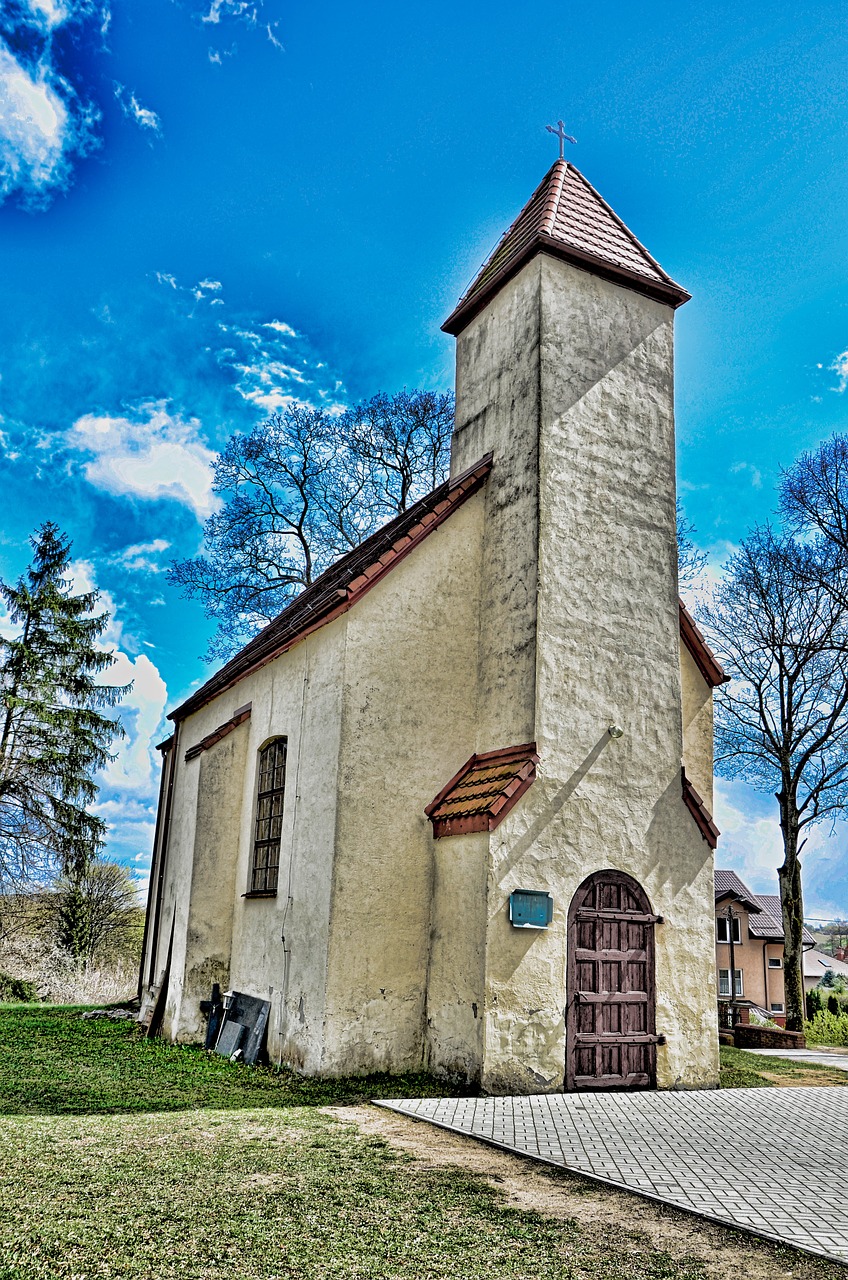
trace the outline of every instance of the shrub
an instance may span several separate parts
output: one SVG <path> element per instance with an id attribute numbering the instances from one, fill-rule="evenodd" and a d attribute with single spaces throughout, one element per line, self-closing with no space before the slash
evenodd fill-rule
<path id="1" fill-rule="evenodd" d="M 848 1016 L 843 1014 L 835 1013 L 829 1010 L 819 1010 L 805 1026 L 807 1043 L 839 1046 L 848 1045 Z"/>
<path id="2" fill-rule="evenodd" d="M 829 995 L 827 1001 L 827 1009 L 829 1013 L 838 1016 L 840 1012 L 840 1008 L 838 998 L 834 995 Z"/>
<path id="3" fill-rule="evenodd" d="M 0 1002 L 34 1002 L 38 1000 L 37 990 L 34 983 L 27 980 L 16 978 L 0 970 Z"/>
<path id="4" fill-rule="evenodd" d="M 806 1012 L 808 1021 L 812 1020 L 818 1012 L 824 1008 L 824 997 L 820 988 L 814 988 L 806 994 Z"/>

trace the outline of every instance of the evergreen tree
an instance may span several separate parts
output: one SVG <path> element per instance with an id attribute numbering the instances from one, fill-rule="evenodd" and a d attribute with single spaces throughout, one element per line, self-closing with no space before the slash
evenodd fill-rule
<path id="1" fill-rule="evenodd" d="M 0 583 L 0 593 L 13 623 L 21 628 L 16 638 L 0 641 L 0 884 L 29 883 L 50 869 L 79 873 L 101 849 L 106 825 L 89 811 L 99 792 L 93 776 L 113 756 L 109 750 L 113 739 L 124 735 L 119 721 L 103 714 L 103 710 L 116 705 L 129 688 L 99 683 L 98 677 L 112 665 L 114 657 L 96 643 L 108 624 L 108 613 L 95 614 L 98 592 L 72 593 L 68 570 L 71 544 L 54 523 L 46 522 L 31 540 L 34 555 L 27 572 L 14 587 Z"/>

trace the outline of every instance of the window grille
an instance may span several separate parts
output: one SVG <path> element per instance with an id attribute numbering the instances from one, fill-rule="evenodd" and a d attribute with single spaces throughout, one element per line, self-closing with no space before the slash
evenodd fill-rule
<path id="1" fill-rule="evenodd" d="M 287 743 L 284 737 L 272 741 L 259 752 L 259 770 L 256 818 L 250 893 L 275 895 L 277 891 L 284 799 Z"/>

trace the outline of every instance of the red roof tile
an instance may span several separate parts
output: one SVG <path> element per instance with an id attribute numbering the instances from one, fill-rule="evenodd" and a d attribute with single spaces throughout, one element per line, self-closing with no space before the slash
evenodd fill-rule
<path id="1" fill-rule="evenodd" d="M 711 848 L 715 850 L 720 833 L 703 801 L 686 775 L 684 767 L 681 771 L 683 800 L 693 817 L 703 837 Z"/>
<path id="2" fill-rule="evenodd" d="M 425 812 L 432 822 L 434 838 L 476 832 L 493 831 L 532 784 L 536 776 L 535 766 L 539 762 L 535 742 L 519 746 L 473 755 L 426 808 Z"/>
<path id="3" fill-rule="evenodd" d="M 564 160 L 557 160 L 505 234 L 442 328 L 448 333 L 458 334 L 501 287 L 541 250 L 676 307 L 690 299 L 687 291 L 675 283 L 576 168 Z"/>
<path id="4" fill-rule="evenodd" d="M 249 643 L 171 714 L 168 719 L 179 721 L 234 685 L 243 677 L 276 658 L 311 633 L 347 611 L 362 596 L 485 483 L 492 466 L 492 454 L 487 454 L 480 462 L 453 480 L 446 481 L 340 559 L 321 575 Z"/>
<path id="5" fill-rule="evenodd" d="M 679 601 L 680 635 L 704 678 L 711 688 L 729 681 L 731 677 L 726 674 L 682 601 Z"/>

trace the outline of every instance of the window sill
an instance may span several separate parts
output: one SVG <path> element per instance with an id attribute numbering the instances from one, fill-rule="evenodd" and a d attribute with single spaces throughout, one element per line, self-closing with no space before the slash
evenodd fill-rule
<path id="1" fill-rule="evenodd" d="M 263 898 L 275 898 L 277 896 L 277 889 L 273 890 L 255 890 L 249 891 L 241 895 L 244 898 L 252 899 Z"/>

